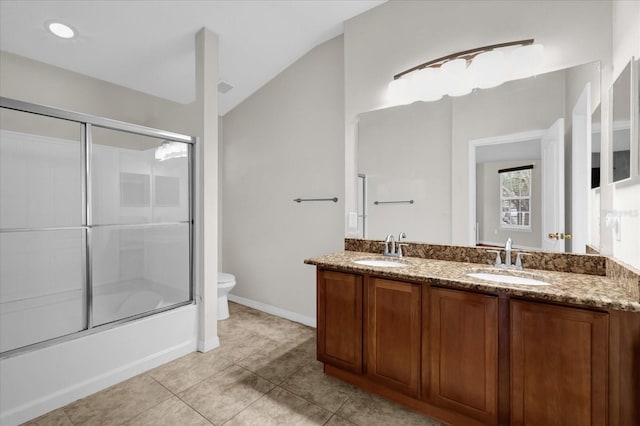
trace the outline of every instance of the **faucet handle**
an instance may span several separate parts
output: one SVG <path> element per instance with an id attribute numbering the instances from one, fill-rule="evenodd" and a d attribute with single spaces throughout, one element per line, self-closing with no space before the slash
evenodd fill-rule
<path id="1" fill-rule="evenodd" d="M 531 256 L 531 254 L 529 253 L 522 252 L 518 252 L 516 257 L 516 261 L 515 265 L 517 268 L 524 269 L 523 266 L 521 257 L 524 256 Z"/>
<path id="2" fill-rule="evenodd" d="M 387 241 L 382 241 L 378 243 L 385 245 L 384 246 L 384 255 L 388 255 L 389 253 L 389 242 Z"/>
<path id="3" fill-rule="evenodd" d="M 495 253 L 496 255 L 494 266 L 500 266 L 502 263 L 499 250 L 485 250 L 489 253 Z"/>
<path id="4" fill-rule="evenodd" d="M 403 257 L 404 253 L 403 255 L 402 247 L 404 246 L 408 246 L 410 244 L 406 243 L 401 243 L 399 242 L 396 244 L 397 248 L 397 253 L 398 257 Z"/>

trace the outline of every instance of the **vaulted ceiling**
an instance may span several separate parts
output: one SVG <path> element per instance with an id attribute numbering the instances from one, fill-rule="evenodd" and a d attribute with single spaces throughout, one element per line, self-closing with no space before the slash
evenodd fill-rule
<path id="1" fill-rule="evenodd" d="M 219 96 L 219 114 L 222 116 L 315 46 L 342 33 L 344 21 L 384 2 L 379 0 L 217 1 L 154 1 L 84 0 L 62 1 L 27 1 L 1 0 L 0 5 L 0 49 L 6 51 L 180 103 L 189 103 L 195 100 L 195 60 L 194 37 L 199 28 L 206 27 L 219 35 L 219 79 L 231 83 L 235 88 Z M 68 40 L 57 38 L 46 30 L 46 21 L 59 20 L 77 29 L 78 37 Z"/>

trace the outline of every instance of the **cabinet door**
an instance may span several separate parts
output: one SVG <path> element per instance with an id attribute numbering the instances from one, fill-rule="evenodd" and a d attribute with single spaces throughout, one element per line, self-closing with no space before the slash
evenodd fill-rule
<path id="1" fill-rule="evenodd" d="M 362 345 L 363 327 L 363 283 L 362 276 L 331 271 L 319 270 L 317 282 L 317 353 L 319 361 L 360 374 L 362 374 L 362 365 L 363 349 Z"/>
<path id="2" fill-rule="evenodd" d="M 432 403 L 451 409 L 478 419 L 487 424 L 495 424 L 497 419 L 498 313 L 497 297 L 447 289 L 431 288 L 430 331 L 431 344 L 430 351 L 430 398 Z"/>
<path id="3" fill-rule="evenodd" d="M 420 361 L 421 286 L 413 284 L 377 278 L 371 278 L 368 283 L 367 300 L 367 332 L 366 336 L 367 348 L 366 368 L 367 374 L 371 379 L 411 396 L 418 397 L 419 393 Z"/>
<path id="4" fill-rule="evenodd" d="M 606 423 L 607 393 L 607 372 L 608 314 L 579 309 L 560 307 L 538 303 L 519 301 L 511 301 L 511 424 L 544 425 L 601 425 Z"/>

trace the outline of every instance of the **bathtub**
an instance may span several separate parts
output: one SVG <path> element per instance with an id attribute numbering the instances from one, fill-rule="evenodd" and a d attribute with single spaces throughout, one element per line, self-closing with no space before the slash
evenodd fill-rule
<path id="1" fill-rule="evenodd" d="M 81 289 L 16 300 L 4 301 L 0 304 L 0 352 L 20 347 L 76 332 L 82 330 L 85 322 L 83 307 L 85 295 Z M 188 293 L 168 286 L 143 279 L 136 279 L 122 282 L 105 284 L 94 287 L 93 296 L 93 325 L 98 326 L 186 301 L 189 297 Z"/>
<path id="2" fill-rule="evenodd" d="M 126 282 L 101 285 L 94 287 L 93 317 L 95 326 L 101 327 L 65 341 L 0 359 L 0 425 L 16 425 L 133 376 L 196 350 L 197 306 L 192 303 L 128 322 L 112 324 L 116 321 L 188 300 L 189 296 L 169 287 L 144 280 L 131 280 Z M 81 309 L 84 291 L 69 291 L 35 298 L 5 302 L 0 305 L 0 325 L 4 337 L 0 343 L 5 348 L 16 347 L 53 337 L 84 323 L 84 313 Z"/>

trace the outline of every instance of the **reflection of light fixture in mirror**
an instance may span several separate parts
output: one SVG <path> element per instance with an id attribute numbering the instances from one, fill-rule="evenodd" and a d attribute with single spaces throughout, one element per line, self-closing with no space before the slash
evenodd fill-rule
<path id="1" fill-rule="evenodd" d="M 539 44 L 531 44 L 533 45 L 522 46 L 514 50 L 511 54 L 511 59 L 512 71 L 517 76 L 525 76 L 536 75 L 541 71 L 544 52 L 544 47 Z"/>
<path id="2" fill-rule="evenodd" d="M 460 58 L 445 62 L 441 67 L 441 76 L 445 91 L 451 96 L 462 96 L 470 93 L 473 88 L 473 77 L 467 66 L 467 60 Z"/>
<path id="3" fill-rule="evenodd" d="M 516 41 L 491 45 L 459 52 L 436 59 L 414 67 L 395 75 L 388 88 L 388 99 L 392 105 L 399 105 L 406 104 L 416 101 L 432 101 L 440 99 L 443 94 L 451 96 L 460 96 L 468 94 L 475 88 L 485 89 L 498 86 L 506 81 L 538 74 L 542 68 L 543 46 L 539 44 L 533 44 L 533 39 Z"/>
<path id="4" fill-rule="evenodd" d="M 164 141 L 161 146 L 157 147 L 155 151 L 155 159 L 159 161 L 163 161 L 171 159 L 178 158 L 187 157 L 188 149 L 187 144 L 178 142 L 168 141 Z"/>

